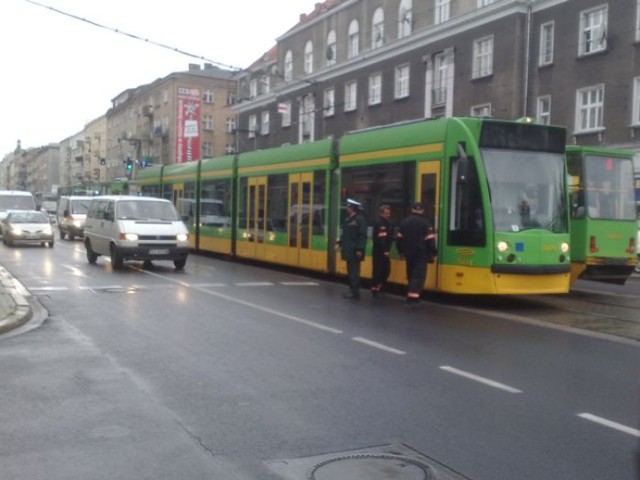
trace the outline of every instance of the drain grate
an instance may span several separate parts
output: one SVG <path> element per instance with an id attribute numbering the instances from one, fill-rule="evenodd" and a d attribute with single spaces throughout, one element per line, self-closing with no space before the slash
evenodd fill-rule
<path id="1" fill-rule="evenodd" d="M 430 480 L 434 479 L 429 466 L 421 462 L 402 456 L 378 454 L 361 454 L 338 457 L 329 459 L 314 466 L 309 476 L 309 480 L 333 480 L 338 479 L 361 480 Z"/>
<path id="2" fill-rule="evenodd" d="M 433 459 L 417 451 L 406 444 L 401 443 L 375 446 L 354 450 L 330 453 L 309 457 L 275 460 L 266 463 L 270 470 L 284 480 L 336 480 L 340 479 L 359 480 L 470 480 L 463 475 Z"/>
<path id="3" fill-rule="evenodd" d="M 92 293 L 120 293 L 131 294 L 136 293 L 141 290 L 137 287 L 128 287 L 111 286 L 107 287 L 97 287 L 99 288 L 94 287 L 87 289 Z"/>

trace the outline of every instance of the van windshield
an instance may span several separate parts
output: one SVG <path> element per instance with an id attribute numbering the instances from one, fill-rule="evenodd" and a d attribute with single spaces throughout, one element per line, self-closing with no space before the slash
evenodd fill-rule
<path id="1" fill-rule="evenodd" d="M 116 216 L 118 219 L 139 220 L 152 220 L 169 221 L 173 222 L 179 220 L 176 210 L 171 203 L 162 201 L 123 201 L 117 202 Z"/>
<path id="2" fill-rule="evenodd" d="M 27 195 L 0 195 L 0 210 L 34 210 L 35 208 L 34 202 L 33 198 Z"/>
<path id="3" fill-rule="evenodd" d="M 88 200 L 78 200 L 76 199 L 71 201 L 71 213 L 74 214 L 87 214 L 91 200 L 87 199 Z"/>

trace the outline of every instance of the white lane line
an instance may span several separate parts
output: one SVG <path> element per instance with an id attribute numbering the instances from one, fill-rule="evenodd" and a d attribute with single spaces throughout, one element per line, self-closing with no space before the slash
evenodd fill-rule
<path id="1" fill-rule="evenodd" d="M 439 368 L 448 372 L 454 374 L 476 381 L 495 388 L 503 390 L 510 393 L 522 393 L 522 391 L 515 388 L 474 374 L 449 366 L 440 366 Z"/>
<path id="2" fill-rule="evenodd" d="M 245 287 L 250 286 L 248 287 L 255 286 L 272 286 L 275 284 L 271 282 L 237 282 L 239 283 L 235 283 L 235 286 L 241 287 Z"/>
<path id="3" fill-rule="evenodd" d="M 81 271 L 81 270 L 76 267 L 72 265 L 68 265 L 64 264 L 60 266 L 71 271 L 71 273 L 75 276 L 87 278 L 87 275 Z"/>
<path id="4" fill-rule="evenodd" d="M 405 355 L 406 352 L 393 348 L 377 342 L 372 341 L 362 337 L 353 337 L 352 340 L 381 350 L 399 355 Z"/>
<path id="5" fill-rule="evenodd" d="M 193 288 L 204 293 L 239 304 L 267 313 L 318 329 L 331 333 L 338 334 L 343 334 L 341 330 L 326 326 L 321 324 L 265 307 L 218 292 L 199 287 L 196 285 L 192 285 L 182 281 L 173 279 L 169 277 L 148 271 L 143 271 L 143 273 L 163 279 L 167 281 L 179 284 L 189 288 Z"/>
<path id="6" fill-rule="evenodd" d="M 67 287 L 58 287 L 50 286 L 48 287 L 33 287 L 28 289 L 33 292 L 42 291 L 66 291 L 70 289 Z"/>
<path id="7" fill-rule="evenodd" d="M 319 284 L 320 283 L 308 281 L 296 281 L 298 282 L 292 281 L 285 281 L 283 282 L 279 282 L 281 285 L 286 286 L 318 286 Z"/>
<path id="8" fill-rule="evenodd" d="M 621 432 L 635 436 L 640 438 L 640 430 L 632 428 L 622 424 L 585 412 L 577 415 L 577 416 L 586 420 L 594 422 L 599 424 L 616 430 Z"/>
<path id="9" fill-rule="evenodd" d="M 194 284 L 191 286 L 205 288 L 220 287 L 224 287 L 228 286 L 228 284 L 222 283 L 204 283 L 200 284 Z"/>

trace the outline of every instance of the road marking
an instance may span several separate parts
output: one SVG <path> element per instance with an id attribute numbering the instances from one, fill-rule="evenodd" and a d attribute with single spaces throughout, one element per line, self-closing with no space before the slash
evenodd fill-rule
<path id="1" fill-rule="evenodd" d="M 320 285 L 316 282 L 306 281 L 296 281 L 298 282 L 292 281 L 287 281 L 285 282 L 280 282 L 281 285 L 286 286 L 316 286 Z"/>
<path id="2" fill-rule="evenodd" d="M 201 284 L 192 284 L 192 286 L 197 287 L 205 288 L 220 287 L 224 287 L 228 286 L 228 284 L 222 283 L 205 283 Z"/>
<path id="3" fill-rule="evenodd" d="M 576 416 L 584 419 L 616 430 L 625 433 L 635 436 L 640 438 L 640 430 L 632 428 L 627 426 L 592 414 L 586 413 L 581 413 Z"/>
<path id="4" fill-rule="evenodd" d="M 239 283 L 235 283 L 235 286 L 241 287 L 254 286 L 271 286 L 275 285 L 271 282 L 237 282 Z"/>
<path id="5" fill-rule="evenodd" d="M 342 330 L 337 329 L 330 327 L 308 320 L 265 307 L 237 298 L 193 285 L 153 272 L 142 270 L 143 273 L 191 288 L 193 288 L 204 293 L 255 309 L 261 311 L 290 320 L 321 330 L 336 334 L 343 334 Z"/>
<path id="6" fill-rule="evenodd" d="M 405 355 L 406 352 L 396 349 L 374 341 L 361 337 L 353 337 L 352 340 L 381 350 L 399 355 Z"/>
<path id="7" fill-rule="evenodd" d="M 82 277 L 86 278 L 88 276 L 86 274 L 76 267 L 72 265 L 67 265 L 63 264 L 62 267 L 67 269 L 71 271 L 71 273 L 75 276 Z"/>
<path id="8" fill-rule="evenodd" d="M 67 287 L 58 287 L 50 286 L 48 287 L 33 287 L 28 289 L 31 291 L 65 291 L 70 289 Z"/>
<path id="9" fill-rule="evenodd" d="M 448 366 L 440 366 L 439 368 L 446 371 L 487 385 L 495 388 L 503 390 L 510 393 L 522 393 L 522 391 L 515 388 L 492 380 L 482 377 L 476 375 L 471 373 Z"/>

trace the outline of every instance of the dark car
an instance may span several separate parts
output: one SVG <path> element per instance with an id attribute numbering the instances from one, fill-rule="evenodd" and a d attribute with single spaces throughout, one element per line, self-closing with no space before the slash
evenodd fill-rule
<path id="1" fill-rule="evenodd" d="M 1 226 L 4 245 L 11 246 L 17 243 L 36 244 L 52 247 L 54 246 L 54 235 L 49 216 L 43 211 L 10 211 L 6 217 L 2 222 Z"/>

